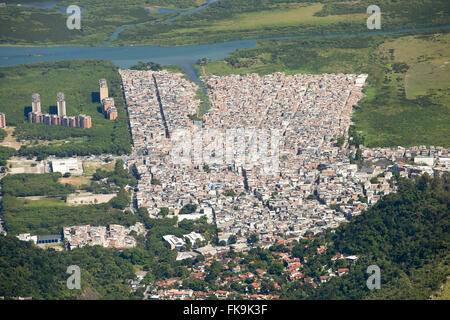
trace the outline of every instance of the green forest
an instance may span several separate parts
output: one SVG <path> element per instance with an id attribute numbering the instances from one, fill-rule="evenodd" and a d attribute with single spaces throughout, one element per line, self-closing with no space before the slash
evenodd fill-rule
<path id="1" fill-rule="evenodd" d="M 60 11 L 60 7 L 65 7 L 75 4 L 69 0 L 58 1 L 57 7 L 49 9 L 11 6 L 3 7 L 0 11 L 0 44 L 7 45 L 62 45 L 104 45 L 116 29 L 122 26 L 145 22 L 154 22 L 162 20 L 163 16 L 157 13 L 147 13 L 144 9 L 152 1 L 143 1 L 97 0 L 81 0 L 76 3 L 81 9 L 81 28 L 70 30 L 66 27 L 67 13 Z"/>
<path id="2" fill-rule="evenodd" d="M 186 261 L 176 261 L 176 250 L 169 250 L 162 240 L 162 235 L 169 234 L 182 235 L 194 231 L 202 233 L 208 238 L 214 238 L 216 233 L 215 227 L 206 223 L 205 219 L 177 223 L 177 219 L 149 219 L 146 209 L 141 208 L 135 216 L 140 218 L 149 229 L 146 237 L 138 237 L 139 247 L 121 251 L 114 249 L 105 249 L 99 246 L 87 247 L 70 251 L 56 252 L 51 249 L 43 250 L 29 243 L 21 241 L 11 236 L 0 236 L 0 295 L 8 299 L 19 296 L 26 297 L 31 296 L 35 299 L 132 299 L 137 297 L 130 295 L 130 289 L 127 280 L 136 278 L 133 271 L 137 268 L 150 272 L 144 280 L 146 283 L 176 276 L 187 277 Z M 77 290 L 70 291 L 66 287 L 66 281 L 69 276 L 65 271 L 69 265 L 79 265 L 81 270 L 81 291 Z"/>

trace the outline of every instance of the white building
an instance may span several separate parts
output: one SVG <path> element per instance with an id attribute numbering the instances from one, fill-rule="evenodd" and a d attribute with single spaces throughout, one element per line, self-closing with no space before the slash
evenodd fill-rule
<path id="1" fill-rule="evenodd" d="M 180 249 L 186 244 L 184 240 L 175 236 L 176 235 L 166 235 L 162 237 L 167 243 L 169 246 L 171 250 L 176 248 L 179 249 Z"/>

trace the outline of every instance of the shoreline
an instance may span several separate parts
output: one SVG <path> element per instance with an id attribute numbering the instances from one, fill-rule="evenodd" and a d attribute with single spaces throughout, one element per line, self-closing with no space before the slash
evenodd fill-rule
<path id="1" fill-rule="evenodd" d="M 0 47 L 34 48 L 66 47 L 88 47 L 109 48 L 132 47 L 154 47 L 161 48 L 184 47 L 212 45 L 222 44 L 237 41 L 260 41 L 277 40 L 302 38 L 333 37 L 346 37 L 359 36 L 378 35 L 393 34 L 406 33 L 418 31 L 427 31 L 443 29 L 449 29 L 450 25 L 444 25 L 442 26 L 432 26 L 382 31 L 368 31 L 353 33 L 317 34 L 282 35 L 266 38 L 248 38 L 231 40 L 220 42 L 212 42 L 192 44 L 166 45 L 138 44 L 118 45 L 111 44 L 105 45 L 72 44 L 67 43 L 43 45 L 25 44 L 0 44 Z"/>

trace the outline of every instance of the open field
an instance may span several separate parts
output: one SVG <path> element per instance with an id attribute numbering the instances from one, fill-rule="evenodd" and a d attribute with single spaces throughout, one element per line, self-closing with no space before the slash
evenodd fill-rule
<path id="1" fill-rule="evenodd" d="M 366 17 L 366 14 L 331 15 L 323 17 L 314 15 L 321 11 L 324 5 L 320 4 L 306 5 L 308 4 L 285 4 L 279 8 L 272 10 L 254 12 L 248 13 L 238 14 L 229 19 L 219 20 L 208 27 L 209 30 L 218 31 L 229 31 L 247 29 L 258 29 L 270 27 L 285 26 L 300 26 L 306 24 L 322 25 L 336 23 L 344 21 L 351 21 L 363 24 Z M 178 33 L 197 32 L 202 30 L 204 26 L 197 28 L 190 28 L 186 30 L 179 30 L 175 31 L 174 36 Z"/>
<path id="2" fill-rule="evenodd" d="M 51 207 L 57 207 L 66 206 L 66 203 L 60 198 L 46 198 L 44 197 L 40 199 L 24 199 L 22 198 L 18 199 L 24 207 L 30 208 Z"/>
<path id="3" fill-rule="evenodd" d="M 406 98 L 412 99 L 419 95 L 425 95 L 429 89 L 448 89 L 450 82 L 450 55 L 448 51 L 450 47 L 450 34 L 440 34 L 428 39 L 424 39 L 420 37 L 412 36 L 405 37 L 391 41 L 380 46 L 380 50 L 388 51 L 393 50 L 394 61 L 406 63 L 409 67 L 405 79 Z"/>
<path id="4" fill-rule="evenodd" d="M 20 159 L 20 160 L 12 158 L 7 162 L 10 166 L 9 171 L 11 174 L 26 173 L 34 173 L 41 174 L 46 172 L 46 169 L 44 161 L 40 161 L 26 160 Z"/>
<path id="5" fill-rule="evenodd" d="M 205 68 L 205 73 L 220 75 L 253 73 L 266 74 L 276 72 L 284 72 L 288 74 L 301 73 L 369 73 L 368 84 L 364 90 L 366 96 L 355 110 L 353 120 L 358 130 L 364 134 L 366 146 L 394 146 L 431 145 L 450 146 L 450 97 L 448 89 L 450 83 L 448 75 L 435 68 L 428 69 L 428 73 L 415 72 L 417 67 L 422 65 L 421 60 L 441 63 L 450 60 L 448 45 L 449 33 L 437 33 L 425 32 L 417 35 L 399 35 L 383 36 L 379 35 L 313 39 L 292 39 L 260 41 L 255 49 L 237 50 L 225 59 L 209 62 Z M 416 83 L 423 83 L 427 91 L 417 91 L 412 85 L 408 90 L 415 93 L 413 97 L 405 95 L 405 75 L 407 75 L 407 86 Z M 419 45 L 423 48 L 419 56 L 405 45 L 402 51 L 398 48 L 408 42 Z M 402 62 L 407 62 L 412 66 L 406 71 L 401 70 Z"/>

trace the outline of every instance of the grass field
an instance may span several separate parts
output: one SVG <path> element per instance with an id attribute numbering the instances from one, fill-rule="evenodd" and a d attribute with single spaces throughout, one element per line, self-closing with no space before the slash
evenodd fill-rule
<path id="1" fill-rule="evenodd" d="M 13 148 L 17 150 L 19 150 L 23 143 L 17 141 L 17 138 L 13 135 L 15 130 L 15 127 L 11 126 L 8 126 L 4 129 L 7 133 L 7 135 L 1 143 L 0 141 L 0 146 L 3 146 Z"/>
<path id="2" fill-rule="evenodd" d="M 83 61 L 68 61 L 36 63 L 0 68 L 0 98 L 3 102 L 0 106 L 0 111 L 5 113 L 8 124 L 16 126 L 15 134 L 17 138 L 30 141 L 28 148 L 32 153 L 54 154 L 64 156 L 71 156 L 75 154 L 126 153 L 131 150 L 131 138 L 129 132 L 126 111 L 120 87 L 121 79 L 116 67 L 112 62 L 97 60 L 87 60 Z M 28 124 L 26 115 L 31 109 L 31 93 L 40 93 L 42 112 L 47 113 L 55 113 L 56 105 L 56 95 L 59 91 L 64 92 L 66 100 L 66 109 L 69 116 L 84 114 L 91 116 L 92 120 L 92 128 L 88 129 L 72 128 L 39 124 Z M 101 77 L 107 79 L 109 90 L 109 95 L 115 98 L 115 104 L 118 109 L 118 118 L 113 121 L 107 120 L 100 111 L 98 81 Z"/>
<path id="3" fill-rule="evenodd" d="M 448 88 L 450 84 L 448 73 L 442 71 L 448 70 L 445 62 L 450 60 L 448 45 L 449 33 L 434 34 L 430 32 L 416 35 L 368 36 L 313 39 L 292 39 L 265 41 L 259 42 L 256 48 L 236 51 L 226 58 L 208 63 L 205 68 L 206 73 L 220 75 L 253 73 L 266 74 L 276 72 L 284 72 L 288 74 L 301 73 L 369 73 L 368 84 L 364 90 L 366 96 L 355 110 L 353 117 L 357 129 L 364 134 L 366 146 L 391 146 L 436 145 L 450 147 L 450 97 Z M 395 65 L 403 62 L 410 67 L 406 72 L 396 71 Z M 417 52 L 410 48 L 407 43 L 418 46 Z M 427 72 L 419 72 L 420 68 L 426 68 Z M 405 95 L 405 77 L 406 89 L 410 93 Z"/>

